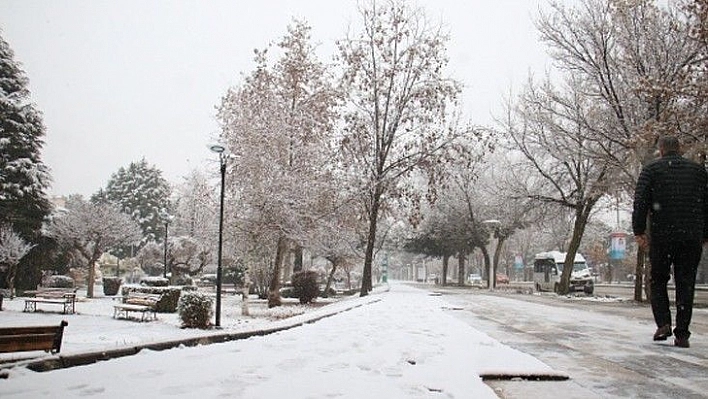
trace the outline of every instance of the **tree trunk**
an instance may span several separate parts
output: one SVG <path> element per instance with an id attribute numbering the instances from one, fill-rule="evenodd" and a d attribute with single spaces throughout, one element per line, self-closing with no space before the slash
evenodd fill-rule
<path id="1" fill-rule="evenodd" d="M 270 308 L 282 305 L 280 294 L 281 281 L 281 273 L 284 255 L 287 249 L 286 239 L 282 234 L 278 239 L 275 259 L 273 269 L 274 267 L 273 273 L 269 287 L 268 298 L 268 307 Z"/>
<path id="2" fill-rule="evenodd" d="M 493 256 L 492 265 L 492 273 L 493 278 L 491 279 L 493 288 L 496 288 L 496 278 L 501 249 L 505 240 L 505 237 L 497 237 L 497 245 L 494 252 Z"/>
<path id="3" fill-rule="evenodd" d="M 294 250 L 294 256 L 293 273 L 296 273 L 303 270 L 303 247 L 299 244 L 297 244 Z"/>
<path id="4" fill-rule="evenodd" d="M 463 251 L 458 254 L 458 285 L 460 286 L 464 286 L 465 284 L 465 264 L 466 256 Z"/>
<path id="5" fill-rule="evenodd" d="M 486 288 L 491 288 L 491 279 L 490 275 L 492 271 L 490 270 L 491 268 L 491 263 L 489 254 L 485 246 L 483 245 L 482 244 L 481 249 L 483 255 L 484 263 L 484 267 L 482 279 L 486 279 L 487 285 L 486 283 Z"/>
<path id="6" fill-rule="evenodd" d="M 574 225 L 573 233 L 567 252 L 559 287 L 558 294 L 565 295 L 569 293 L 569 285 L 574 263 L 575 256 L 580 246 L 581 239 L 582 239 L 589 215 L 596 201 L 589 199 L 576 208 L 576 215 Z"/>
<path id="7" fill-rule="evenodd" d="M 442 277 L 441 282 L 444 287 L 447 283 L 447 278 L 449 262 L 449 255 L 445 255 L 443 256 L 442 265 Z"/>
<path id="8" fill-rule="evenodd" d="M 93 298 L 94 296 L 95 274 L 96 274 L 95 267 L 95 262 L 96 261 L 92 260 L 89 263 L 88 267 L 87 288 L 87 298 Z"/>
<path id="9" fill-rule="evenodd" d="M 642 302 L 642 292 L 644 276 L 644 272 L 646 261 L 646 253 L 643 248 L 639 248 L 637 252 L 636 258 L 635 277 L 634 296 L 634 300 L 638 302 Z"/>
<path id="10" fill-rule="evenodd" d="M 614 279 L 613 272 L 614 266 L 611 259 L 609 260 L 604 276 L 605 280 L 609 282 L 610 284 L 612 283 Z M 619 265 L 619 261 L 617 261 L 618 263 Z"/>
<path id="11" fill-rule="evenodd" d="M 9 290 L 10 298 L 11 299 L 13 299 L 15 295 L 14 282 L 15 282 L 17 267 L 18 267 L 18 263 L 14 263 L 16 264 L 12 264 L 8 265 L 6 280 L 6 283 Z"/>
<path id="12" fill-rule="evenodd" d="M 366 249 L 360 296 L 366 296 L 373 289 L 372 282 L 372 270 L 373 256 L 376 240 L 378 215 L 380 204 L 380 195 L 377 188 L 376 191 L 373 195 L 372 201 L 372 205 L 369 217 L 369 230 Z"/>
<path id="13" fill-rule="evenodd" d="M 248 270 L 244 274 L 244 283 L 241 292 L 242 297 L 241 310 L 241 316 L 250 316 L 249 305 L 249 292 L 250 284 Z"/>
<path id="14" fill-rule="evenodd" d="M 332 265 L 332 267 L 328 277 L 324 293 L 326 297 L 327 297 L 333 280 L 333 277 L 336 271 L 337 267 L 337 262 L 335 261 L 331 261 Z"/>
<path id="15" fill-rule="evenodd" d="M 95 273 L 96 275 L 95 265 L 98 260 L 101 256 L 103 252 L 97 248 L 101 247 L 98 242 L 97 242 L 93 251 L 91 252 L 86 251 L 79 249 L 83 257 L 88 260 L 87 294 L 87 298 L 94 298 Z"/>

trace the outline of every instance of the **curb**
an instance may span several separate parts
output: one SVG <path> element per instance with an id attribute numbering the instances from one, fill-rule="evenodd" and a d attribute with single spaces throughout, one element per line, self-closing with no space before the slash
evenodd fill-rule
<path id="1" fill-rule="evenodd" d="M 103 361 L 137 354 L 145 349 L 159 351 L 176 348 L 182 346 L 190 347 L 246 339 L 253 337 L 264 336 L 314 323 L 323 319 L 330 317 L 367 305 L 381 301 L 381 299 L 368 297 L 371 299 L 338 310 L 281 326 L 263 329 L 218 334 L 168 341 L 147 343 L 133 346 L 94 352 L 90 352 L 68 355 L 57 355 L 36 360 L 26 360 L 13 363 L 0 364 L 0 371 L 20 367 L 25 367 L 33 371 L 41 372 L 91 364 Z"/>

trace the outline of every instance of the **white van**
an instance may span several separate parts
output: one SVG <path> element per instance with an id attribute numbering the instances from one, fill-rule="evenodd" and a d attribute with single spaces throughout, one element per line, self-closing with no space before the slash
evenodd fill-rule
<path id="1" fill-rule="evenodd" d="M 550 291 L 557 292 L 560 284 L 560 280 L 564 265 L 566 253 L 557 251 L 549 251 L 536 254 L 534 262 L 534 285 L 537 291 Z M 580 291 L 591 295 L 594 291 L 594 284 L 592 276 L 584 258 L 581 254 L 577 253 L 574 260 L 573 270 L 571 273 L 569 292 Z"/>

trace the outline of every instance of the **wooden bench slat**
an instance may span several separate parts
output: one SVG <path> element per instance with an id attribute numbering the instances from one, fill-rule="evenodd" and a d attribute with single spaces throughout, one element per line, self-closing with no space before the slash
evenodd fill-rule
<path id="1" fill-rule="evenodd" d="M 20 327 L 8 327 L 0 328 L 0 336 L 12 335 L 35 334 L 39 334 L 54 333 L 57 327 L 55 326 L 24 326 Z"/>
<path id="2" fill-rule="evenodd" d="M 145 311 L 150 310 L 150 307 L 145 305 L 129 304 L 120 304 L 118 305 L 114 305 L 114 308 L 118 308 L 123 309 L 138 311 Z"/>
<path id="3" fill-rule="evenodd" d="M 16 335 L 0 336 L 0 352 L 22 351 L 39 350 L 51 350 L 54 345 L 55 333 L 42 333 L 44 334 L 21 335 Z"/>
<path id="4" fill-rule="evenodd" d="M 63 320 L 58 326 L 36 326 L 8 327 L 0 329 L 0 352 L 34 351 L 39 350 L 50 351 L 55 353 L 60 351 L 64 328 L 69 323 Z"/>
<path id="5" fill-rule="evenodd" d="M 38 303 L 46 303 L 59 304 L 63 304 L 67 302 L 68 301 L 56 299 L 46 299 L 40 298 L 38 299 L 25 299 L 25 301 L 33 302 Z"/>
<path id="6" fill-rule="evenodd" d="M 153 319 L 157 319 L 156 312 L 156 307 L 162 296 L 161 294 L 153 294 L 134 292 L 129 292 L 123 299 L 123 303 L 121 304 L 114 305 L 114 318 L 119 318 L 122 316 L 128 318 L 130 312 L 140 312 L 141 316 L 140 321 L 146 321 L 146 315 L 151 314 Z"/>
<path id="7" fill-rule="evenodd" d="M 75 313 L 76 292 L 72 291 L 67 292 L 66 289 L 44 289 L 33 291 L 36 297 L 25 299 L 25 305 L 24 312 L 33 312 L 37 310 L 37 303 L 64 305 L 62 312 L 66 314 L 71 314 Z"/>
<path id="8" fill-rule="evenodd" d="M 48 351 L 52 351 L 54 344 L 53 335 L 52 338 L 44 340 L 39 341 L 17 341 L 2 343 L 0 343 L 0 352 L 4 353 L 11 352 L 33 351 L 37 350 Z"/>

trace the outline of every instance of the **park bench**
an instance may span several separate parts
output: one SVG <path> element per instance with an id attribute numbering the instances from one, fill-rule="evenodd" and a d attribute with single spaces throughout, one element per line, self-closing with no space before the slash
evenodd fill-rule
<path id="1" fill-rule="evenodd" d="M 26 298 L 25 301 L 24 312 L 36 312 L 38 304 L 44 304 L 61 305 L 63 309 L 62 313 L 67 314 L 71 314 L 75 313 L 75 308 L 76 296 L 75 289 L 51 288 L 42 288 L 34 291 L 26 291 L 27 294 L 34 294 L 35 298 Z"/>
<path id="2" fill-rule="evenodd" d="M 57 326 L 38 326 L 16 327 L 8 327 L 0 328 L 0 353 L 13 352 L 42 350 L 53 353 L 59 353 L 61 346 L 64 327 L 68 325 L 68 321 L 63 321 Z"/>
<path id="3" fill-rule="evenodd" d="M 235 286 L 235 284 L 231 284 L 227 283 L 221 285 L 221 293 L 224 294 L 231 294 L 235 295 L 236 293 L 241 292 Z"/>
<path id="4" fill-rule="evenodd" d="M 162 295 L 158 294 L 151 294 L 135 292 L 130 292 L 125 296 L 123 298 L 123 303 L 114 305 L 114 318 L 129 318 L 129 314 L 133 312 L 141 314 L 140 320 L 143 321 L 148 320 L 151 316 L 153 320 L 157 319 L 156 305 L 160 300 Z"/>

